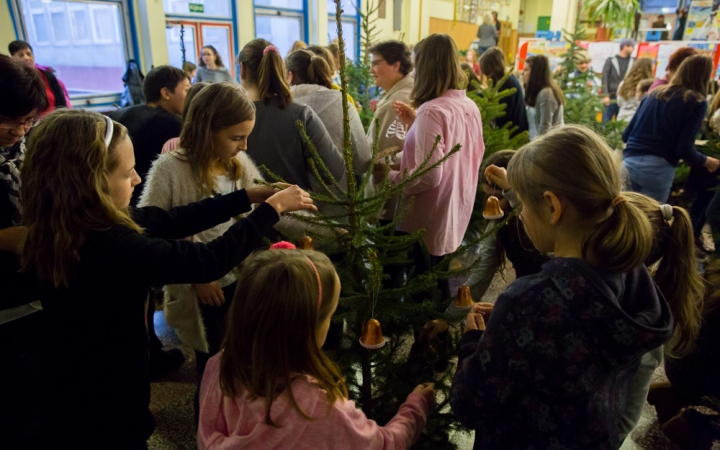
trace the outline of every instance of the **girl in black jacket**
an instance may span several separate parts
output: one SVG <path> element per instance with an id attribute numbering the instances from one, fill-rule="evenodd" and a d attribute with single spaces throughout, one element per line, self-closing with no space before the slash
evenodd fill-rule
<path id="1" fill-rule="evenodd" d="M 251 252 L 263 245 L 263 232 L 271 229 L 283 212 L 315 208 L 307 193 L 293 185 L 279 192 L 272 188 L 256 187 L 165 211 L 154 207 L 128 209 L 133 189 L 141 181 L 134 170 L 133 147 L 123 126 L 99 114 L 76 110 L 64 110 L 51 113 L 38 127 L 24 163 L 22 192 L 28 235 L 23 254 L 23 269 L 37 271 L 41 299 L 53 338 L 47 349 L 46 405 L 37 405 L 48 413 L 43 433 L 55 447 L 144 449 L 155 425 L 149 409 L 148 350 L 145 310 L 150 286 L 180 283 L 206 283 L 219 278 L 241 262 Z M 207 244 L 193 243 L 183 239 L 250 210 L 252 203 L 262 203 L 245 219 L 238 220 L 223 236 Z"/>

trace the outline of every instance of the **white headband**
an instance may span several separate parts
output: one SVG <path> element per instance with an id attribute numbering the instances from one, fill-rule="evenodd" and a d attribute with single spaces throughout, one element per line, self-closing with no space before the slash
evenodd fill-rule
<path id="1" fill-rule="evenodd" d="M 106 130 L 104 142 L 107 148 L 109 148 L 111 142 L 114 129 L 113 121 L 107 116 L 105 116 L 106 122 Z"/>
<path id="2" fill-rule="evenodd" d="M 673 218 L 673 209 L 672 205 L 667 204 L 663 204 L 659 206 L 659 208 L 663 215 L 664 220 L 668 222 Z"/>

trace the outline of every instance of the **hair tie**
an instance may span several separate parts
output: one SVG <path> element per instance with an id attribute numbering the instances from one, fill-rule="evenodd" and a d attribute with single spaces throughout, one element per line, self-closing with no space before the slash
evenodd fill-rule
<path id="1" fill-rule="evenodd" d="M 613 208 L 617 206 L 619 204 L 625 202 L 627 202 L 627 198 L 620 194 L 613 199 L 611 205 Z"/>
<path id="2" fill-rule="evenodd" d="M 270 250 L 276 250 L 280 249 L 295 250 L 296 246 L 293 244 L 289 242 L 285 241 L 281 241 L 276 243 L 275 243 L 270 246 Z"/>
<path id="3" fill-rule="evenodd" d="M 273 45 L 269 45 L 265 47 L 263 51 L 263 56 L 267 54 L 268 52 L 273 51 L 277 53 L 279 53 L 277 48 Z"/>
<path id="4" fill-rule="evenodd" d="M 667 204 L 663 204 L 659 206 L 659 208 L 665 221 L 668 222 L 673 218 L 673 209 L 672 205 Z"/>
<path id="5" fill-rule="evenodd" d="M 318 285 L 319 296 L 318 303 L 318 312 L 322 303 L 322 284 L 319 272 L 316 266 L 308 256 L 305 256 L 310 265 L 313 269 L 315 273 Z M 296 250 L 296 246 L 289 242 L 285 241 L 281 241 L 271 245 L 269 250 Z"/>
<path id="6" fill-rule="evenodd" d="M 106 125 L 106 129 L 104 141 L 105 144 L 108 149 L 112 140 L 113 130 L 114 132 L 114 126 L 113 121 L 110 117 L 106 116 L 105 115 Z"/>

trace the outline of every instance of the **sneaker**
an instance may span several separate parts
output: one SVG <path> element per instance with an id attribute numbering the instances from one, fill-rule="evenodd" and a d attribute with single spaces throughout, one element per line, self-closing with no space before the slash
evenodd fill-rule
<path id="1" fill-rule="evenodd" d="M 150 373 L 150 379 L 153 380 L 168 372 L 173 370 L 183 365 L 185 359 L 180 349 L 169 349 L 171 350 L 153 352 L 150 357 L 149 371 Z"/>

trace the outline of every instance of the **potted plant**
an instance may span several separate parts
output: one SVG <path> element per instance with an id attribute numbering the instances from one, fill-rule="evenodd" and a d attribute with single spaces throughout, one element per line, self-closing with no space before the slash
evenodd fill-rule
<path id="1" fill-rule="evenodd" d="M 609 40 L 612 35 L 612 28 L 619 28 L 632 29 L 634 24 L 636 12 L 640 11 L 638 0 L 583 0 L 583 9 L 587 12 L 589 19 L 601 22 L 601 26 L 597 30 L 597 35 L 596 40 L 600 41 Z"/>

